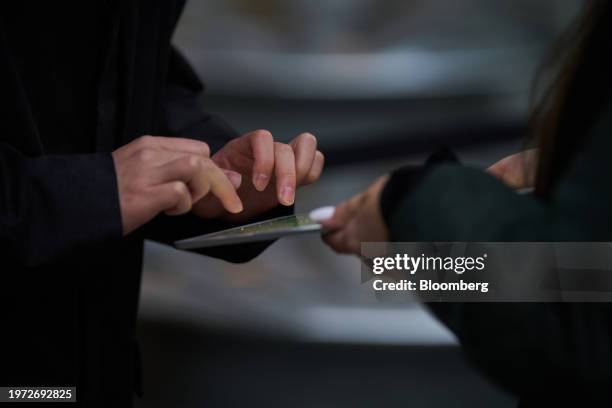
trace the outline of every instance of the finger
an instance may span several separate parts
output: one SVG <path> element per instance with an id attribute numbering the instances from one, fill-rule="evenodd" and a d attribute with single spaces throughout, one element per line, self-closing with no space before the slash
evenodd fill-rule
<path id="1" fill-rule="evenodd" d="M 195 215 L 207 219 L 217 218 L 223 215 L 226 211 L 220 201 L 213 195 L 208 195 L 194 204 L 192 210 Z M 230 170 L 221 169 L 228 178 L 236 190 L 238 190 L 241 184 L 242 180 L 241 174 Z"/>
<path id="2" fill-rule="evenodd" d="M 240 173 L 230 170 L 225 169 L 221 169 L 226 176 L 230 181 L 234 187 L 235 190 L 238 190 L 241 185 L 242 181 L 242 176 Z"/>
<path id="3" fill-rule="evenodd" d="M 227 211 L 231 213 L 239 213 L 243 211 L 243 205 L 241 200 L 238 195 L 234 186 L 230 180 L 221 169 L 220 169 L 210 161 L 209 168 L 208 168 L 211 184 L 211 191 L 219 200 Z"/>
<path id="4" fill-rule="evenodd" d="M 183 181 L 189 188 L 193 202 L 197 202 L 209 192 L 211 188 L 211 184 L 204 164 L 205 159 L 194 155 L 188 156 L 186 155 L 154 168 L 150 173 L 153 184 L 162 184 L 175 181 Z"/>
<path id="5" fill-rule="evenodd" d="M 513 155 L 502 160 L 496 163 L 487 169 L 487 172 L 506 184 L 511 187 L 515 188 L 519 188 L 525 185 L 527 179 L 526 174 L 522 169 L 522 165 L 517 165 L 517 161 L 522 160 L 521 156 Z"/>
<path id="6" fill-rule="evenodd" d="M 288 206 L 293 204 L 295 200 L 296 180 L 295 158 L 293 150 L 289 145 L 276 142 L 275 145 L 275 172 L 277 192 L 278 199 L 280 203 Z"/>
<path id="7" fill-rule="evenodd" d="M 242 211 L 242 204 L 231 181 L 211 160 L 202 158 L 197 156 L 187 156 L 158 167 L 153 170 L 152 175 L 154 182 L 161 184 L 173 181 L 183 181 L 190 189 L 193 202 L 197 202 L 207 194 L 211 192 L 219 198 L 225 208 L 230 212 L 237 213 Z"/>
<path id="8" fill-rule="evenodd" d="M 255 188 L 259 191 L 265 190 L 271 178 L 275 163 L 274 142 L 272 135 L 270 132 L 263 130 L 259 130 L 248 134 L 248 135 L 254 160 L 252 175 L 252 181 Z"/>
<path id="9" fill-rule="evenodd" d="M 487 172 L 500 179 L 503 179 L 506 168 L 506 164 L 503 160 L 491 166 L 487 169 Z"/>
<path id="10" fill-rule="evenodd" d="M 152 189 L 151 200 L 154 204 L 168 215 L 179 215 L 184 214 L 190 211 L 192 206 L 191 194 L 186 184 L 180 181 L 171 182 L 156 186 Z"/>
<path id="11" fill-rule="evenodd" d="M 206 157 L 210 157 L 210 148 L 206 142 L 190 139 L 174 137 L 150 136 L 143 136 L 134 142 L 136 150 L 139 150 L 145 148 L 154 148 L 174 152 L 179 152 L 197 155 L 201 155 Z"/>
<path id="12" fill-rule="evenodd" d="M 323 236 L 324 241 L 337 252 L 345 254 L 359 254 L 361 251 L 361 244 L 359 232 L 357 226 L 353 221 L 352 223 L 352 217 L 343 227 L 335 232 L 328 233 Z"/>
<path id="13" fill-rule="evenodd" d="M 322 173 L 324 166 L 325 161 L 324 156 L 320 151 L 316 151 L 314 161 L 311 168 L 309 173 L 304 183 L 305 184 L 311 184 L 317 181 L 320 177 Z"/>
<path id="14" fill-rule="evenodd" d="M 340 230 L 345 228 L 353 217 L 354 217 L 355 213 L 359 207 L 363 194 L 358 194 L 350 199 L 336 206 L 333 216 L 328 220 L 324 221 L 321 223 L 323 227 L 329 230 Z"/>
<path id="15" fill-rule="evenodd" d="M 335 207 L 335 210 L 331 218 L 321 221 L 321 225 L 327 230 L 334 231 L 342 229 L 345 225 L 348 219 L 348 202 L 343 202 Z"/>
<path id="16" fill-rule="evenodd" d="M 350 222 L 345 230 L 346 237 L 345 238 L 345 246 L 344 248 L 348 253 L 358 255 L 361 251 L 361 237 L 359 233 L 359 228 L 356 222 L 354 220 Z"/>
<path id="17" fill-rule="evenodd" d="M 296 177 L 298 185 L 305 181 L 309 174 L 314 162 L 317 149 L 317 140 L 314 135 L 307 133 L 303 133 L 294 139 L 290 144 L 293 148 L 295 156 Z"/>

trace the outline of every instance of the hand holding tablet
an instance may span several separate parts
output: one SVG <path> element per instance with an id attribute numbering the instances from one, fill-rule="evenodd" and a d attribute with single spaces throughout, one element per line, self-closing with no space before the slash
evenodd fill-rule
<path id="1" fill-rule="evenodd" d="M 335 207 L 333 206 L 325 206 L 327 207 L 322 207 L 314 210 L 309 213 L 309 218 L 314 221 L 319 223 L 322 222 L 326 221 L 332 217 L 335 211 Z"/>

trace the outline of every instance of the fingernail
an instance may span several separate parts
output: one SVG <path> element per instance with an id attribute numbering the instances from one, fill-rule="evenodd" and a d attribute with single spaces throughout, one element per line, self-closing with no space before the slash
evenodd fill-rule
<path id="1" fill-rule="evenodd" d="M 234 207 L 231 212 L 235 214 L 242 212 L 244 208 L 242 202 L 238 202 Z"/>
<path id="2" fill-rule="evenodd" d="M 231 173 L 227 173 L 228 178 L 236 190 L 237 189 L 240 187 L 242 181 L 242 177 L 241 174 L 234 172 L 229 172 Z"/>
<path id="3" fill-rule="evenodd" d="M 260 173 L 254 176 L 253 182 L 255 187 L 258 191 L 262 191 L 266 188 L 268 181 L 269 177 L 266 174 Z"/>
<path id="4" fill-rule="evenodd" d="M 291 205 L 294 203 L 295 195 L 295 191 L 292 187 L 284 186 L 281 190 L 281 202 L 286 205 Z"/>
<path id="5" fill-rule="evenodd" d="M 240 187 L 242 180 L 242 175 L 239 173 L 231 170 L 223 169 L 222 170 L 223 172 L 232 184 L 236 190 Z"/>

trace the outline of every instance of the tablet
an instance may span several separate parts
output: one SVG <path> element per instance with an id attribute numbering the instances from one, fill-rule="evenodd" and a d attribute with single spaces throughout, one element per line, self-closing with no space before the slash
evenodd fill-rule
<path id="1" fill-rule="evenodd" d="M 211 247 L 259 242 L 272 240 L 287 236 L 322 232 L 322 226 L 307 215 L 291 215 L 277 218 L 229 229 L 174 242 L 175 248 L 185 250 L 206 248 Z"/>

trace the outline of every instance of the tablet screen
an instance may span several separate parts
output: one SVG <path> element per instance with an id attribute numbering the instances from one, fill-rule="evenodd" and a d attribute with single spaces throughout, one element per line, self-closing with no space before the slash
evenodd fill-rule
<path id="1" fill-rule="evenodd" d="M 291 215 L 293 216 L 288 216 L 265 221 L 248 225 L 214 233 L 214 235 L 232 236 L 244 234 L 263 232 L 269 232 L 287 229 L 295 227 L 300 227 L 312 225 L 319 225 L 305 215 Z"/>
<path id="2" fill-rule="evenodd" d="M 321 231 L 321 225 L 313 221 L 306 215 L 293 215 L 273 219 L 234 228 L 176 242 L 175 246 L 180 249 L 194 249 L 215 246 L 236 244 L 262 241 L 279 238 L 284 236 Z"/>

